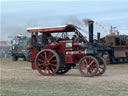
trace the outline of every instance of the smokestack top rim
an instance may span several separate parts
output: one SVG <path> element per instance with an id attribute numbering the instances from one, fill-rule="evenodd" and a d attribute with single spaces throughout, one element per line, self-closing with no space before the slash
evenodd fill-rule
<path id="1" fill-rule="evenodd" d="M 87 22 L 90 24 L 93 24 L 95 22 L 91 20 Z"/>

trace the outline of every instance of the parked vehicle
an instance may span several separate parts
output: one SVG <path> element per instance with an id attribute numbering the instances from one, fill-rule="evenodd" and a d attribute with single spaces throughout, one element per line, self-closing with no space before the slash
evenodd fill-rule
<path id="1" fill-rule="evenodd" d="M 15 37 L 11 42 L 12 46 L 10 52 L 9 52 L 12 57 L 13 62 L 14 61 L 16 61 L 20 58 L 23 58 L 24 61 L 29 60 L 30 60 L 30 54 L 28 49 L 27 48 L 28 43 L 29 45 L 30 40 L 31 39 L 26 36 L 22 35 L 17 35 L 19 36 L 15 36 Z"/>

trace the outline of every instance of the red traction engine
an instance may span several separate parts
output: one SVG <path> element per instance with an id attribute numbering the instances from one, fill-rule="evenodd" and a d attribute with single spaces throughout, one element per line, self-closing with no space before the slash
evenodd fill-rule
<path id="1" fill-rule="evenodd" d="M 74 25 L 68 25 L 56 27 L 40 28 L 28 28 L 27 31 L 31 33 L 31 43 L 32 49 L 31 47 L 32 53 L 32 57 L 31 61 L 32 65 L 32 69 L 36 69 L 41 75 L 48 76 L 59 74 L 61 75 L 67 72 L 73 67 L 75 67 L 78 63 L 80 73 L 84 76 L 89 77 L 101 75 L 105 72 L 106 68 L 106 62 L 102 57 L 98 57 L 97 54 L 97 52 L 95 48 L 93 48 L 93 21 L 89 21 L 89 43 L 84 37 L 77 29 Z M 71 32 L 73 32 L 76 34 L 71 37 L 67 34 Z M 61 34 L 61 36 L 57 37 L 58 34 Z M 39 38 L 40 36 L 40 40 Z M 88 43 L 88 47 L 87 45 Z"/>

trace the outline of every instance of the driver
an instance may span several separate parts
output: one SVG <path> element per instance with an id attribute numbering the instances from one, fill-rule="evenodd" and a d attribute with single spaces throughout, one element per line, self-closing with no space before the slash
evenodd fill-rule
<path id="1" fill-rule="evenodd" d="M 73 41 L 77 41 L 78 39 L 76 35 L 73 35 L 72 39 Z"/>

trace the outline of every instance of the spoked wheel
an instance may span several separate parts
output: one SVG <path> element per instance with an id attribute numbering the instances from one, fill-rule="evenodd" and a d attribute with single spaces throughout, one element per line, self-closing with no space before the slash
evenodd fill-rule
<path id="1" fill-rule="evenodd" d="M 58 55 L 57 54 L 55 51 L 49 49 L 45 49 L 41 51 L 37 54 L 35 61 L 35 64 L 36 68 L 41 75 L 48 76 L 54 75 L 58 70 L 60 65 L 58 64 L 60 64 Z"/>
<path id="2" fill-rule="evenodd" d="M 79 70 L 82 75 L 86 77 L 91 77 L 96 75 L 98 71 L 99 67 L 99 63 L 98 62 L 94 57 L 90 56 L 86 56 L 82 58 L 79 63 Z"/>
<path id="3" fill-rule="evenodd" d="M 71 68 L 63 67 L 64 68 L 60 68 L 56 73 L 56 74 L 61 75 L 62 75 L 68 72 Z"/>
<path id="4" fill-rule="evenodd" d="M 106 70 L 106 60 L 102 57 L 96 56 L 96 58 L 99 62 L 99 69 L 96 75 L 97 76 L 99 76 L 103 74 Z"/>

